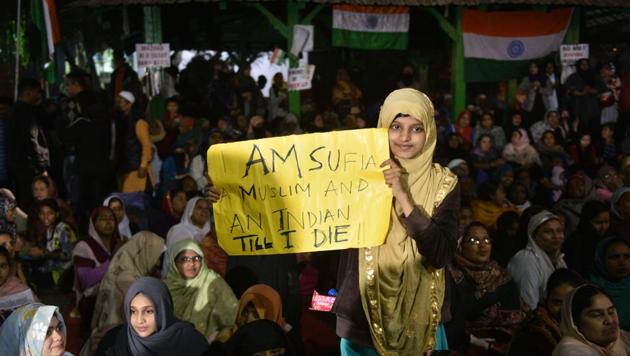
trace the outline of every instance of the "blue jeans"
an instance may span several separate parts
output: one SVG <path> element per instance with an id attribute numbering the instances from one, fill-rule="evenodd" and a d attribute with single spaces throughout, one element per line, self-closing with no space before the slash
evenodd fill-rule
<path id="1" fill-rule="evenodd" d="M 378 354 L 374 348 L 366 346 L 359 345 L 345 338 L 341 338 L 340 346 L 341 354 L 343 356 L 378 356 Z"/>

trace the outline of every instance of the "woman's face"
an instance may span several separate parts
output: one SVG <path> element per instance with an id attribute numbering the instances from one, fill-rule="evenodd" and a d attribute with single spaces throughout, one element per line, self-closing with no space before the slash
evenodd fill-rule
<path id="1" fill-rule="evenodd" d="M 448 142 L 449 147 L 453 149 L 457 149 L 459 145 L 459 140 L 457 136 L 453 135 L 454 136 L 449 137 Z"/>
<path id="2" fill-rule="evenodd" d="M 459 122 L 459 126 L 463 128 L 471 126 L 470 125 L 471 119 L 469 114 L 464 114 L 460 117 Z"/>
<path id="3" fill-rule="evenodd" d="M 7 233 L 0 233 L 0 246 L 6 248 L 8 252 L 12 255 L 13 255 L 14 251 L 14 247 L 13 240 L 11 235 Z"/>
<path id="4" fill-rule="evenodd" d="M 423 123 L 419 120 L 410 116 L 396 118 L 389 127 L 389 143 L 391 152 L 396 158 L 409 159 L 417 157 L 421 152 L 424 146 L 426 138 L 426 134 Z"/>
<path id="5" fill-rule="evenodd" d="M 123 204 L 117 199 L 111 199 L 108 205 L 111 210 L 113 211 L 116 218 L 116 220 L 119 224 L 123 220 L 125 216 L 125 212 Z"/>
<path id="6" fill-rule="evenodd" d="M 521 139 L 521 135 L 520 131 L 514 131 L 512 134 L 511 139 L 511 143 L 515 145 L 518 145 Z"/>
<path id="7" fill-rule="evenodd" d="M 193 224 L 199 227 L 204 226 L 208 222 L 209 218 L 209 207 L 208 202 L 204 199 L 199 199 L 196 203 L 191 216 L 191 220 Z"/>
<path id="8" fill-rule="evenodd" d="M 559 126 L 559 118 L 557 112 L 549 112 L 547 116 L 547 121 L 550 127 L 555 128 Z"/>
<path id="9" fill-rule="evenodd" d="M 578 329 L 584 336 L 588 340 L 600 346 L 605 347 L 616 341 L 619 333 L 619 323 L 616 310 L 611 300 L 603 294 L 597 294 L 591 298 L 591 305 L 583 310 L 578 317 L 577 325 Z"/>
<path id="10" fill-rule="evenodd" d="M 538 74 L 538 65 L 535 63 L 530 63 L 529 68 L 529 72 L 531 75 L 535 75 Z"/>
<path id="11" fill-rule="evenodd" d="M 520 127 L 522 123 L 522 116 L 519 114 L 514 114 L 511 119 L 512 123 L 515 127 Z"/>
<path id="12" fill-rule="evenodd" d="M 488 115 L 489 114 L 484 114 L 482 117 L 480 122 L 482 127 L 487 129 L 491 129 L 493 126 L 493 120 L 492 116 Z"/>
<path id="13" fill-rule="evenodd" d="M 607 210 L 596 215 L 590 222 L 590 223 L 598 236 L 604 236 L 607 232 L 609 228 L 610 224 L 610 214 Z"/>
<path id="14" fill-rule="evenodd" d="M 179 110 L 179 106 L 177 102 L 171 101 L 169 102 L 168 102 L 166 106 L 166 110 L 173 116 L 177 114 Z"/>
<path id="15" fill-rule="evenodd" d="M 505 188 L 508 188 L 513 184 L 514 180 L 514 172 L 512 171 L 506 171 L 501 177 L 500 181 L 500 185 Z M 505 197 L 505 193 L 503 193 L 504 198 Z"/>
<path id="16" fill-rule="evenodd" d="M 555 141 L 555 137 L 552 133 L 548 132 L 543 135 L 543 139 L 542 140 L 545 146 L 550 147 L 554 146 L 556 142 Z"/>
<path id="17" fill-rule="evenodd" d="M 630 192 L 625 192 L 617 202 L 616 207 L 616 209 L 620 216 L 625 219 L 630 219 Z"/>
<path id="18" fill-rule="evenodd" d="M 479 144 L 481 151 L 486 152 L 490 151 L 492 147 L 492 142 L 490 138 L 486 136 L 481 139 Z"/>
<path id="19" fill-rule="evenodd" d="M 47 206 L 42 206 L 39 211 L 39 217 L 40 221 L 44 226 L 46 228 L 50 228 L 56 222 L 58 215 L 58 213 L 54 210 Z"/>
<path id="20" fill-rule="evenodd" d="M 4 285 L 7 280 L 8 280 L 10 273 L 10 266 L 9 262 L 3 254 L 0 254 L 0 286 Z"/>
<path id="21" fill-rule="evenodd" d="M 183 250 L 176 258 L 176 265 L 179 272 L 182 278 L 187 279 L 193 279 L 199 274 L 201 267 L 201 263 L 203 263 L 203 257 L 198 255 L 195 251 L 189 250 Z"/>
<path id="22" fill-rule="evenodd" d="M 605 268 L 611 278 L 615 280 L 623 279 L 630 276 L 630 246 L 622 242 L 615 242 L 608 247 L 605 253 Z"/>
<path id="23" fill-rule="evenodd" d="M 584 148 L 588 147 L 591 143 L 591 139 L 590 135 L 586 134 L 580 138 L 580 146 Z"/>
<path id="24" fill-rule="evenodd" d="M 173 212 L 178 216 L 182 215 L 186 205 L 187 201 L 187 197 L 185 193 L 183 192 L 178 192 L 172 199 L 171 203 L 172 203 Z"/>
<path id="25" fill-rule="evenodd" d="M 63 332 L 63 326 L 57 317 L 53 316 L 48 327 L 46 335 L 44 342 L 42 353 L 43 356 L 62 356 L 65 352 L 65 336 Z"/>
<path id="26" fill-rule="evenodd" d="M 492 242 L 486 229 L 480 226 L 476 226 L 469 229 L 468 235 L 463 238 L 462 245 L 462 256 L 471 262 L 479 264 L 488 262 L 490 259 L 492 248 Z"/>
<path id="27" fill-rule="evenodd" d="M 157 331 L 157 324 L 155 316 L 155 309 L 153 304 L 144 294 L 140 293 L 133 298 L 130 304 L 130 323 L 136 333 L 141 337 L 145 338 L 151 335 Z"/>
<path id="28" fill-rule="evenodd" d="M 322 128 L 324 127 L 324 123 L 323 118 L 321 114 L 317 114 L 313 119 L 313 126 L 317 128 Z"/>
<path id="29" fill-rule="evenodd" d="M 561 309 L 563 301 L 568 294 L 575 288 L 569 284 L 565 283 L 558 286 L 549 292 L 549 296 L 546 302 L 547 309 L 553 318 L 560 322 Z"/>
<path id="30" fill-rule="evenodd" d="M 44 199 L 48 198 L 48 186 L 43 182 L 39 180 L 38 180 L 33 183 L 32 188 L 32 193 L 35 200 L 40 201 Z"/>
<path id="31" fill-rule="evenodd" d="M 512 199 L 512 203 L 517 204 L 524 204 L 528 199 L 528 197 L 527 190 L 523 184 L 516 184 L 516 185 L 512 187 L 512 193 L 511 195 Z"/>
<path id="32" fill-rule="evenodd" d="M 116 219 L 113 212 L 103 209 L 98 215 L 95 220 L 94 225 L 96 232 L 102 237 L 109 237 L 113 236 L 117 228 Z"/>

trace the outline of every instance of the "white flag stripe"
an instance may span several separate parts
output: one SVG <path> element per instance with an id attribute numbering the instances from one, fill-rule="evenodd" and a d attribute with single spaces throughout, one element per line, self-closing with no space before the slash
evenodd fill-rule
<path id="1" fill-rule="evenodd" d="M 508 37 L 487 36 L 469 33 L 464 33 L 464 56 L 467 58 L 476 58 L 509 61 L 516 61 L 536 59 L 546 56 L 554 51 L 558 51 L 566 32 L 566 30 L 556 34 L 532 37 L 522 37 L 518 38 Z"/>
<path id="2" fill-rule="evenodd" d="M 50 15 L 50 11 L 46 0 L 42 0 L 42 4 L 43 16 L 45 20 L 46 34 L 48 47 L 49 57 L 51 59 L 53 59 L 53 55 L 55 50 L 53 40 L 52 29 Z"/>
<path id="3" fill-rule="evenodd" d="M 367 13 L 333 10 L 333 28 L 345 30 L 365 32 L 408 32 L 409 28 L 409 13 L 393 14 Z"/>

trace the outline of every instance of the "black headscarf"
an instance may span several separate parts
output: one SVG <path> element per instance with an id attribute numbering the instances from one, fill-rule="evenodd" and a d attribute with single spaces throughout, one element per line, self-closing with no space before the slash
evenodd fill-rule
<path id="1" fill-rule="evenodd" d="M 585 84 L 590 86 L 593 87 L 595 86 L 595 73 L 592 69 L 588 60 L 589 59 L 581 59 L 577 61 L 576 66 L 576 70 L 581 79 L 583 80 Z M 582 70 L 581 68 L 581 64 L 582 60 L 587 62 L 589 66 L 587 70 Z"/>
<path id="2" fill-rule="evenodd" d="M 176 355 L 185 350 L 187 355 L 199 355 L 208 349 L 208 344 L 204 336 L 196 330 L 191 323 L 179 320 L 175 317 L 173 304 L 171 296 L 165 284 L 157 278 L 149 277 L 144 277 L 135 281 L 129 289 L 125 297 L 124 308 L 127 324 L 127 335 L 129 348 L 134 356 L 167 355 Z M 141 293 L 153 303 L 157 327 L 156 332 L 149 336 L 143 338 L 137 334 L 131 325 L 130 318 L 130 304 L 134 297 Z"/>

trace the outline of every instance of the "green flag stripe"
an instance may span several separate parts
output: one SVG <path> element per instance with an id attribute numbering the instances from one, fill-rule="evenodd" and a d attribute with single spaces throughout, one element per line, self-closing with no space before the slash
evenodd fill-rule
<path id="1" fill-rule="evenodd" d="M 406 49 L 408 41 L 408 33 L 404 32 L 361 32 L 337 29 L 333 29 L 332 42 L 333 46 L 354 48 L 359 49 Z"/>

